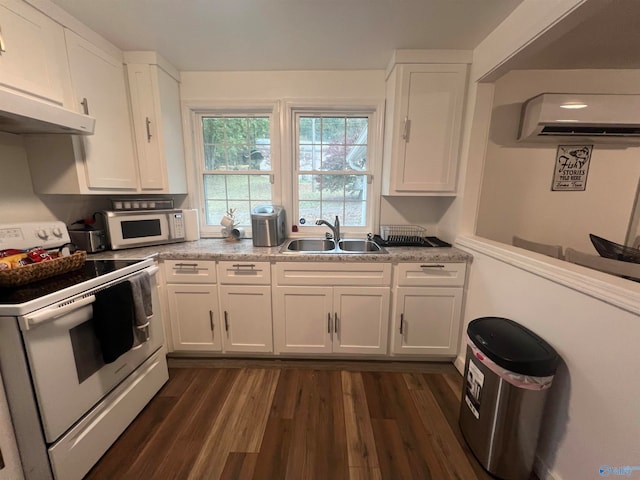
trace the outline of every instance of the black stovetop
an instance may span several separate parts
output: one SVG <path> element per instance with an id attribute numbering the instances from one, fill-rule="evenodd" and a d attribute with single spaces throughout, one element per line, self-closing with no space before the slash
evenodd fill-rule
<path id="1" fill-rule="evenodd" d="M 141 261 L 138 260 L 87 260 L 81 269 L 45 279 L 29 284 L 17 287 L 0 287 L 0 306 L 26 303 L 51 294 L 77 285 L 117 271 Z"/>

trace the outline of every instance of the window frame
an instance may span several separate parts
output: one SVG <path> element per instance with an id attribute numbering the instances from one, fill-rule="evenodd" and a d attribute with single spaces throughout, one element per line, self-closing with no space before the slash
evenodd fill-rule
<path id="1" fill-rule="evenodd" d="M 381 193 L 383 121 L 384 104 L 377 101 L 363 100 L 350 100 L 340 99 L 339 101 L 329 100 L 318 100 L 310 101 L 290 100 L 285 102 L 284 115 L 284 122 L 283 157 L 290 161 L 290 175 L 289 180 L 284 187 L 283 195 L 287 212 L 287 220 L 289 232 L 292 225 L 298 226 L 298 232 L 289 233 L 289 237 L 322 237 L 329 231 L 326 226 L 306 225 L 298 225 L 298 192 L 297 187 L 298 175 L 313 172 L 300 172 L 299 168 L 297 139 L 298 131 L 297 118 L 302 115 L 308 115 L 365 116 L 369 117 L 367 145 L 367 174 L 368 178 L 366 222 L 364 226 L 341 226 L 342 236 L 356 236 L 361 237 L 369 233 L 377 232 L 379 224 L 379 217 Z"/>
<path id="2" fill-rule="evenodd" d="M 245 103 L 237 101 L 233 102 L 201 105 L 195 104 L 188 105 L 191 119 L 190 123 L 193 141 L 192 146 L 191 165 L 194 187 L 193 191 L 197 192 L 197 198 L 192 198 L 192 204 L 197 205 L 199 213 L 200 233 L 201 237 L 222 237 L 222 225 L 207 225 L 205 212 L 204 171 L 204 141 L 202 127 L 202 118 L 209 116 L 268 116 L 270 123 L 271 171 L 259 173 L 248 173 L 244 171 L 233 171 L 221 172 L 220 175 L 269 175 L 271 179 L 272 204 L 282 204 L 282 192 L 281 157 L 280 109 L 278 102 L 258 103 Z M 245 232 L 248 237 L 252 236 L 251 225 L 243 226 Z"/>

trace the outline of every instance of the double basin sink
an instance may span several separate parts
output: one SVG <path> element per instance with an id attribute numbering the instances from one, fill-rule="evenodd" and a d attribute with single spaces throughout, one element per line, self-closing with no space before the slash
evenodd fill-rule
<path id="1" fill-rule="evenodd" d="M 311 253 L 346 254 L 350 253 L 357 254 L 383 254 L 388 253 L 385 249 L 373 241 L 360 239 L 342 239 L 337 242 L 332 239 L 310 238 L 298 238 L 289 240 L 285 243 L 281 249 L 281 253 Z"/>

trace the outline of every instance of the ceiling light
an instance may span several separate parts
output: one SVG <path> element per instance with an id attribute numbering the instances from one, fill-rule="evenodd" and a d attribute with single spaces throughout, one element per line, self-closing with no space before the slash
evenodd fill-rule
<path id="1" fill-rule="evenodd" d="M 571 103 L 566 103 L 562 105 L 560 105 L 561 108 L 570 109 L 580 109 L 585 108 L 589 105 L 583 103 L 575 102 L 569 102 Z"/>

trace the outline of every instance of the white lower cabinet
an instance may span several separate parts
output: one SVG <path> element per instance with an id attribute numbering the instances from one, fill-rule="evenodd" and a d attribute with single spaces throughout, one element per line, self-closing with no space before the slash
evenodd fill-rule
<path id="1" fill-rule="evenodd" d="M 396 266 L 395 283 L 395 295 L 392 322 L 392 355 L 420 355 L 454 357 L 458 350 L 462 309 L 463 289 L 466 265 L 461 263 L 400 264 Z"/>
<path id="2" fill-rule="evenodd" d="M 163 264 L 169 319 L 166 325 L 171 341 L 170 350 L 178 352 L 297 355 L 366 356 L 406 358 L 453 358 L 458 351 L 466 263 L 402 263 L 395 265 L 392 285 L 392 264 L 386 263 L 283 262 L 278 263 L 258 262 L 166 260 Z"/>
<path id="3" fill-rule="evenodd" d="M 270 264 L 266 262 L 233 262 L 223 261 L 218 263 L 219 292 L 223 350 L 227 352 L 268 353 L 273 352 L 272 320 L 270 274 Z"/>
<path id="4" fill-rule="evenodd" d="M 169 349 L 175 351 L 221 352 L 222 348 L 222 332 L 219 319 L 219 306 L 215 261 L 177 260 L 165 260 L 163 264 L 163 274 L 167 284 L 166 288 L 169 318 L 168 327 L 172 344 Z"/>
<path id="5" fill-rule="evenodd" d="M 173 351 L 213 351 L 220 352 L 222 348 L 221 338 L 222 333 L 216 318 L 218 308 L 217 287 L 213 285 L 181 284 L 167 284 L 167 291 L 173 346 Z"/>
<path id="6" fill-rule="evenodd" d="M 292 262 L 275 265 L 277 286 L 273 286 L 273 301 L 275 349 L 277 353 L 330 353 L 386 355 L 387 351 L 390 296 L 390 265 L 380 264 L 341 264 Z"/>

